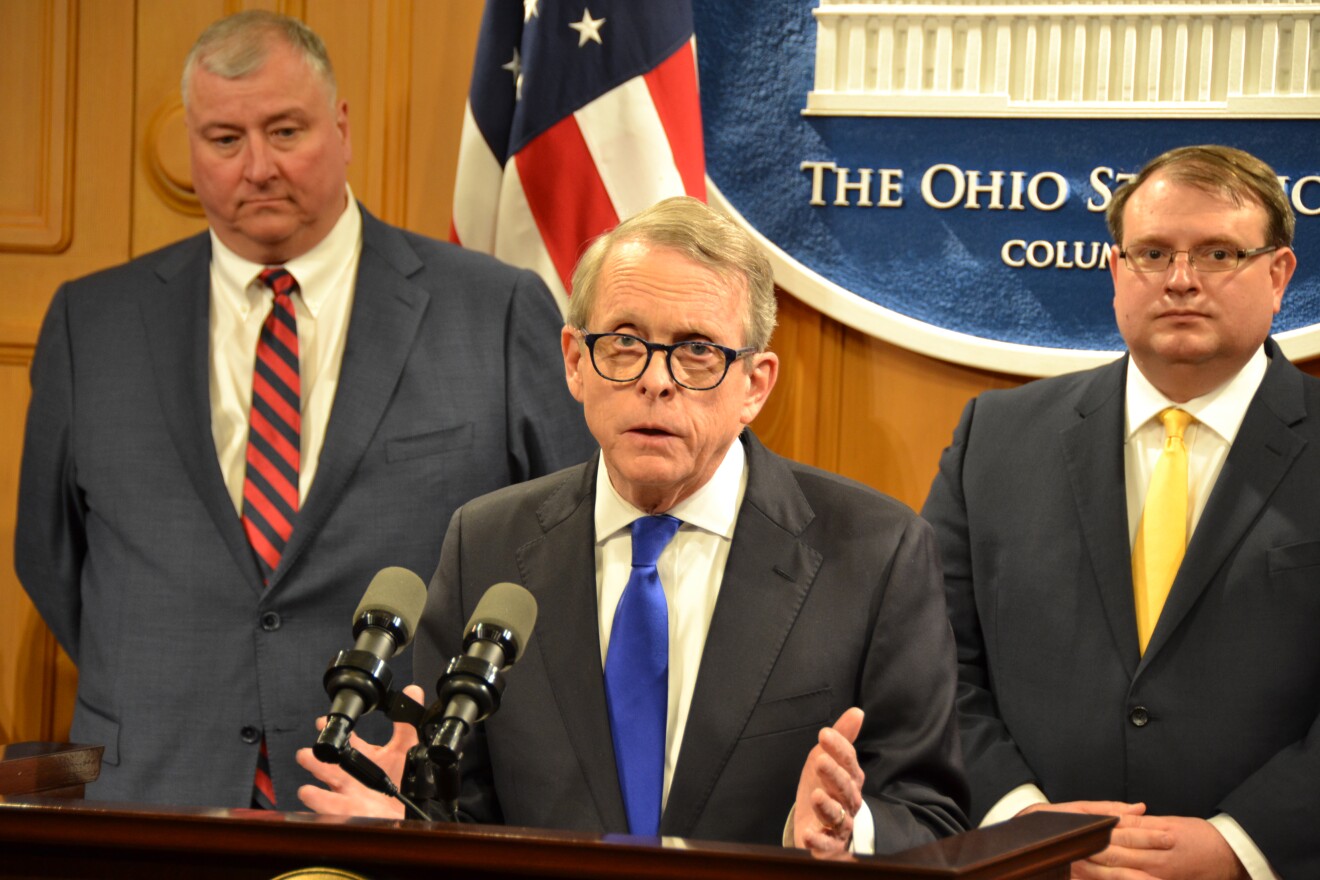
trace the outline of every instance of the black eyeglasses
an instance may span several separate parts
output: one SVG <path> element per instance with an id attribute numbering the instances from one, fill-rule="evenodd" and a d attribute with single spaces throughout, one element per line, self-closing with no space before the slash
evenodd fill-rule
<path id="1" fill-rule="evenodd" d="M 1278 250 L 1278 246 L 1267 246 L 1247 250 L 1212 244 L 1199 246 L 1185 250 L 1176 250 L 1156 245 L 1142 245 L 1120 252 L 1120 256 L 1131 271 L 1146 273 L 1165 272 L 1172 264 L 1178 253 L 1187 254 L 1189 268 L 1193 267 L 1202 272 L 1225 272 L 1236 268 L 1243 260 Z"/>
<path id="2" fill-rule="evenodd" d="M 701 391 L 714 389 L 723 381 L 731 365 L 739 359 L 755 352 L 755 347 L 735 349 L 705 341 L 693 340 L 669 344 L 653 343 L 630 334 L 618 333 L 591 334 L 580 329 L 595 369 L 601 377 L 614 382 L 631 382 L 641 377 L 648 367 L 653 353 L 664 352 L 668 371 L 675 383 L 687 389 Z"/>

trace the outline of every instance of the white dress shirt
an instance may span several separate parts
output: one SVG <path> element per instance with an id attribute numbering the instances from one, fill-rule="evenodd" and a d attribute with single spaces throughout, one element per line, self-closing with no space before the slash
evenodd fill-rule
<path id="1" fill-rule="evenodd" d="M 677 533 L 658 558 L 657 568 L 668 606 L 669 640 L 669 675 L 662 804 L 666 803 L 681 744 L 704 646 L 725 569 L 737 517 L 746 488 L 748 470 L 743 445 L 735 439 L 710 481 L 666 512 L 683 522 Z M 631 571 L 631 522 L 647 514 L 623 499 L 612 485 L 602 457 L 598 466 L 595 508 L 595 554 L 602 666 L 607 655 L 614 615 Z"/>
<path id="2" fill-rule="evenodd" d="M 1233 378 L 1215 390 L 1183 403 L 1174 403 L 1157 390 L 1130 360 L 1125 389 L 1125 477 L 1130 548 L 1134 542 L 1148 486 L 1165 439 L 1165 430 L 1158 416 L 1166 407 L 1177 406 L 1195 417 L 1183 436 L 1188 453 L 1188 542 L 1196 527 L 1251 402 L 1267 371 L 1268 361 L 1262 346 Z M 1226 814 L 1218 814 L 1210 819 L 1243 864 L 1252 880 L 1269 880 L 1276 877 L 1263 854 L 1237 822 Z M 1025 807 L 1050 801 L 1035 784 L 1024 784 L 1007 793 L 987 813 L 981 823 L 982 827 L 1012 818 Z"/>
<path id="3" fill-rule="evenodd" d="M 683 523 L 656 563 L 669 611 L 669 675 L 662 804 L 666 804 L 681 745 L 704 646 L 724 574 L 736 521 L 747 486 L 748 468 L 742 443 L 735 440 L 709 482 L 666 512 Z M 612 485 L 602 456 L 598 465 L 595 510 L 595 555 L 602 667 L 606 661 L 613 619 L 631 570 L 631 523 L 646 513 L 622 498 Z M 858 853 L 874 852 L 874 823 L 866 803 L 855 818 L 853 848 Z M 793 846 L 791 803 L 784 834 L 784 846 Z M 766 768 L 766 772 L 801 772 L 799 768 Z"/>
<path id="4" fill-rule="evenodd" d="M 338 383 L 360 258 L 362 221 L 360 210 L 349 189 L 346 208 L 328 235 L 308 252 L 282 265 L 298 281 L 300 292 L 292 298 L 297 321 L 299 348 L 301 399 L 299 502 L 304 502 L 314 477 Z M 236 511 L 241 515 L 255 355 L 260 330 L 272 306 L 273 294 L 257 277 L 266 266 L 246 261 L 224 245 L 212 230 L 212 255 L 210 271 L 209 372 L 212 434 L 224 479 Z"/>

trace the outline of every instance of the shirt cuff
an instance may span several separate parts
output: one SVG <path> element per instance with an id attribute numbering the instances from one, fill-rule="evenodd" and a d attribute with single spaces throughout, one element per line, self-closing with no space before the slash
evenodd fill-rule
<path id="1" fill-rule="evenodd" d="M 1220 813 L 1208 820 L 1220 833 L 1243 865 L 1252 880 L 1278 880 L 1278 875 L 1273 871 L 1264 855 L 1241 826 L 1229 815 Z"/>
<path id="2" fill-rule="evenodd" d="M 849 849 L 853 854 L 870 855 L 875 853 L 875 832 L 874 819 L 867 802 L 864 798 L 860 809 L 854 817 L 854 829 Z M 790 810 L 782 834 L 781 841 L 783 846 L 791 848 L 795 846 L 793 831 L 795 805 Z"/>
<path id="3" fill-rule="evenodd" d="M 980 823 L 979 827 L 984 827 L 1006 821 L 1015 817 L 1024 809 L 1032 805 L 1049 803 L 1048 799 L 1040 789 L 1035 784 L 1027 783 L 1012 789 L 999 800 L 986 814 Z"/>

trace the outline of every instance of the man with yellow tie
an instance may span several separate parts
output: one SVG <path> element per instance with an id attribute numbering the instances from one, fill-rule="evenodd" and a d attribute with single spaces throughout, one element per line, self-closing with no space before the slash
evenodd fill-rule
<path id="1" fill-rule="evenodd" d="M 989 824 L 1035 808 L 1112 814 L 1121 818 L 1107 850 L 1073 866 L 1074 877 L 1251 878 L 1320 876 L 1314 820 L 1320 809 L 1320 383 L 1291 365 L 1268 334 L 1295 266 L 1292 210 L 1272 168 L 1248 153 L 1220 145 L 1173 149 L 1153 160 L 1115 196 L 1108 210 L 1115 314 L 1129 353 L 1110 365 L 982 395 L 967 405 L 922 513 L 937 530 L 958 651 L 962 743 L 972 790 L 972 821 Z"/>

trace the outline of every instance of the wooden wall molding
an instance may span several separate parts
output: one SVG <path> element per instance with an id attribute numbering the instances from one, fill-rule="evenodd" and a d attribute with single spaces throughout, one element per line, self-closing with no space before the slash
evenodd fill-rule
<path id="1" fill-rule="evenodd" d="M 0 104 L 6 124 L 0 135 L 0 155 L 15 168 L 0 178 L 0 251 L 35 253 L 58 253 L 68 248 L 72 235 L 73 161 L 77 47 L 77 0 L 32 0 L 16 5 L 6 16 L 7 26 L 0 37 L 0 81 L 22 84 L 20 89 L 5 87 Z"/>
<path id="2" fill-rule="evenodd" d="M 34 355 L 35 345 L 29 343 L 0 340 L 0 366 L 7 367 L 14 366 L 24 368 L 29 368 Z"/>
<path id="3" fill-rule="evenodd" d="M 185 215 L 199 217 L 204 216 L 204 212 L 196 195 L 192 183 L 183 103 L 180 95 L 176 92 L 163 101 L 149 120 L 142 145 L 143 164 L 147 181 L 163 203 L 171 209 Z"/>
<path id="4" fill-rule="evenodd" d="M 367 192 L 363 194 L 389 222 L 403 223 L 407 215 L 412 60 L 413 56 L 413 6 L 411 0 L 394 0 L 374 5 L 371 16 L 370 105 L 366 119 L 370 136 L 366 166 L 368 177 Z"/>

